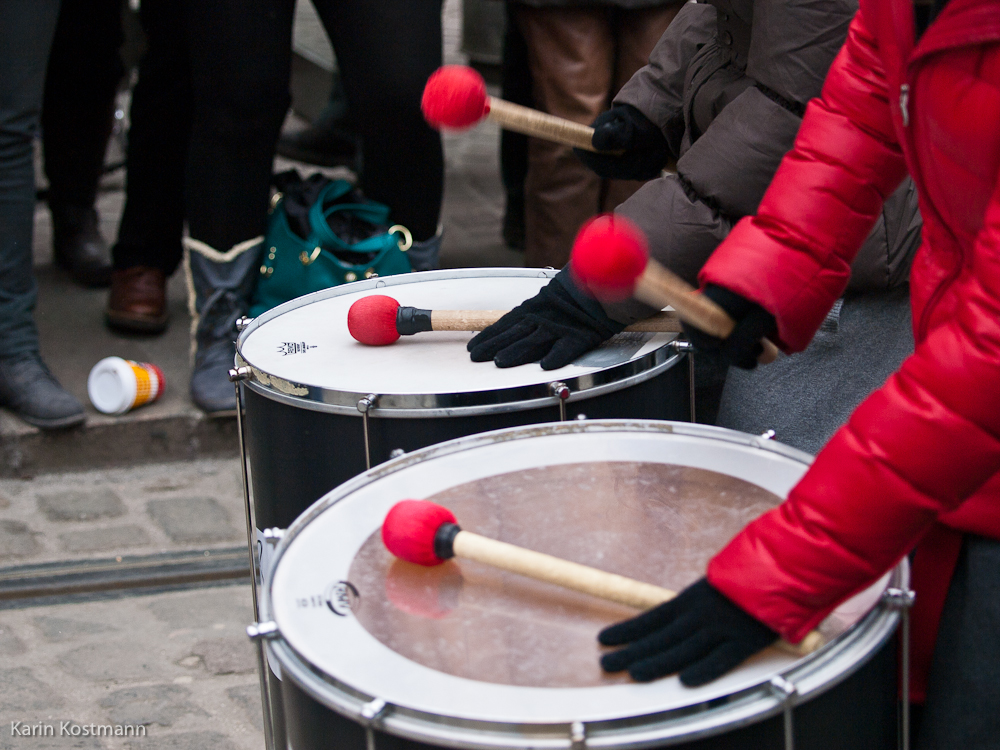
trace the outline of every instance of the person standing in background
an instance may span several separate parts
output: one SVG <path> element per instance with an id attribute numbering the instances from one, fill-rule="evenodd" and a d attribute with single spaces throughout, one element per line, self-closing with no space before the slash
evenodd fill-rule
<path id="1" fill-rule="evenodd" d="M 46 67 L 59 9 L 59 0 L 4 0 L 0 5 L 0 403 L 31 424 L 45 429 L 64 428 L 82 423 L 85 417 L 82 405 L 58 383 L 41 359 L 34 313 L 37 290 L 32 267 L 33 229 L 36 189 L 34 175 L 34 140 L 38 133 Z"/>
<path id="2" fill-rule="evenodd" d="M 598 4 L 567 0 L 510 0 L 510 16 L 526 42 L 535 106 L 542 111 L 587 125 L 607 109 L 616 92 L 647 62 L 650 52 L 684 3 L 676 0 L 605 0 Z M 579 162 L 569 147 L 534 138 L 529 140 L 528 169 L 525 184 L 525 266 L 561 268 L 567 262 L 575 235 L 584 221 L 599 212 L 613 209 L 638 189 L 642 182 L 629 180 L 603 180 Z"/>

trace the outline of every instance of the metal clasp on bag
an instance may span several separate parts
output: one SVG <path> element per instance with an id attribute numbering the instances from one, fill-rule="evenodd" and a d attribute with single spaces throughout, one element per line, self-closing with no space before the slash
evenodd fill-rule
<path id="1" fill-rule="evenodd" d="M 320 255 L 322 248 L 318 245 L 311 254 L 310 254 L 303 250 L 300 254 L 299 259 L 303 266 L 307 266 L 314 262 Z"/>
<path id="2" fill-rule="evenodd" d="M 408 250 L 413 245 L 413 240 L 411 232 L 403 225 L 396 224 L 389 227 L 388 232 L 390 234 L 400 233 L 404 236 L 401 240 L 397 240 L 397 244 L 400 250 L 404 252 Z"/>

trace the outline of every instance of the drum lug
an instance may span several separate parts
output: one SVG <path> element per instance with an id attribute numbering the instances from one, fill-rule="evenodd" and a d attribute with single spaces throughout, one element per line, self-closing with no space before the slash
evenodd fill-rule
<path id="1" fill-rule="evenodd" d="M 570 734 L 571 748 L 574 750 L 585 748 L 587 744 L 586 729 L 584 722 L 578 720 L 573 722 L 570 727 Z"/>
<path id="2" fill-rule="evenodd" d="M 375 698 L 361 707 L 361 715 L 362 723 L 365 729 L 366 739 L 366 750 L 377 750 L 374 730 L 376 725 L 389 707 L 386 701 L 380 698 Z"/>
<path id="3" fill-rule="evenodd" d="M 900 736 L 900 747 L 904 750 L 909 750 L 910 746 L 910 610 L 914 604 L 916 593 L 908 588 L 889 587 L 884 591 L 882 599 L 891 608 L 899 610 L 901 619 L 900 648 L 901 657 L 900 674 L 900 715 L 901 719 Z"/>
<path id="4" fill-rule="evenodd" d="M 247 316 L 243 316 L 236 320 L 235 326 L 238 332 L 241 332 L 245 329 L 252 323 L 253 319 Z"/>
<path id="5" fill-rule="evenodd" d="M 363 428 L 363 436 L 365 452 L 366 465 L 366 469 L 371 470 L 371 455 L 369 433 L 369 411 L 375 407 L 378 399 L 377 394 L 370 393 L 358 401 L 357 406 L 358 411 L 362 414 Z"/>
<path id="6" fill-rule="evenodd" d="M 549 389 L 551 394 L 559 399 L 559 405 L 560 421 L 566 421 L 567 417 L 566 408 L 566 403 L 572 392 L 565 382 L 560 381 L 556 381 L 549 384 Z"/>
<path id="7" fill-rule="evenodd" d="M 252 624 L 246 628 L 247 635 L 252 641 L 257 642 L 264 640 L 270 640 L 279 637 L 280 633 L 275 622 L 271 621 Z"/>
<path id="8" fill-rule="evenodd" d="M 249 379 L 251 372 L 251 368 L 248 366 L 240 366 L 242 367 L 233 368 L 228 371 L 228 374 L 230 381 L 235 383 Z"/>
<path id="9" fill-rule="evenodd" d="M 274 527 L 263 530 L 262 535 L 266 543 L 273 547 L 277 545 L 279 541 L 284 537 L 285 530 L 277 527 Z"/>
<path id="10" fill-rule="evenodd" d="M 676 339 L 670 344 L 676 353 L 689 353 L 694 351 L 694 346 L 689 341 L 682 339 Z"/>
<path id="11" fill-rule="evenodd" d="M 794 700 L 798 690 L 795 685 L 778 674 L 770 680 L 769 686 L 782 705 L 784 717 L 784 742 L 785 750 L 794 750 L 793 714 Z"/>

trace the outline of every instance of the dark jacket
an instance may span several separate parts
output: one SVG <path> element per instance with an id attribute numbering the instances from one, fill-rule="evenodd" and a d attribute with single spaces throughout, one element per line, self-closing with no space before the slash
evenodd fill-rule
<path id="1" fill-rule="evenodd" d="M 819 95 L 828 69 L 843 42 L 858 0 L 712 0 L 712 3 L 686 3 L 658 43 L 647 66 L 636 73 L 615 98 L 615 102 L 633 105 L 660 127 L 677 159 L 677 173 L 649 182 L 616 210 L 637 222 L 649 237 L 651 255 L 694 284 L 699 269 L 740 218 L 754 214 L 784 154 L 792 147 L 807 101 Z M 851 290 L 886 290 L 905 282 L 911 257 L 919 243 L 920 220 L 914 187 L 908 180 L 889 200 L 852 268 Z M 610 315 L 626 323 L 649 314 L 649 308 L 632 301 L 607 307 Z"/>

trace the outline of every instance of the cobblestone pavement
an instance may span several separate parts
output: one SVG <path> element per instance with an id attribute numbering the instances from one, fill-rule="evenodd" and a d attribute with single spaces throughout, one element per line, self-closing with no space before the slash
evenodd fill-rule
<path id="1" fill-rule="evenodd" d="M 194 549 L 210 549 L 245 544 L 242 481 L 238 458 L 226 458 L 140 466 L 127 469 L 100 470 L 43 475 L 30 480 L 0 479 L 0 565 L 11 565 L 73 559 L 106 558 L 124 554 L 134 555 Z"/>
<path id="2" fill-rule="evenodd" d="M 245 626 L 252 621 L 251 592 L 246 584 L 0 611 L 0 750 L 48 750 L 52 748 L 97 748 L 139 750 L 259 750 L 262 746 L 261 710 L 254 652 L 245 634 Z M 144 727 L 145 737 L 82 737 L 84 724 Z M 53 736 L 22 736 L 38 726 L 52 726 Z M 61 730 L 71 732 L 79 724 L 81 736 L 60 735 Z"/>

